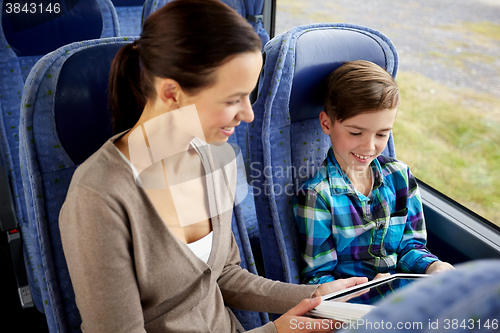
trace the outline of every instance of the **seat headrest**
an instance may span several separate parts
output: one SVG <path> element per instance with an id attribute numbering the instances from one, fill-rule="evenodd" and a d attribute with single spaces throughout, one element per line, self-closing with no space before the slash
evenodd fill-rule
<path id="1" fill-rule="evenodd" d="M 123 44 L 102 44 L 77 52 L 67 59 L 61 69 L 57 84 L 54 109 L 56 126 L 60 142 L 67 153 L 75 164 L 80 164 L 101 147 L 113 134 L 111 119 L 108 109 L 108 83 L 111 64 L 114 57 Z"/>
<path id="2" fill-rule="evenodd" d="M 319 29 L 305 32 L 297 40 L 295 54 L 296 59 L 289 106 L 291 123 L 311 119 L 317 119 L 320 113 L 324 108 L 324 98 L 326 91 L 326 79 L 330 73 L 345 62 L 357 60 L 366 60 L 374 62 L 383 68 L 387 67 L 386 56 L 378 40 L 369 34 L 354 30 L 344 29 Z"/>
<path id="3" fill-rule="evenodd" d="M 45 1 L 40 4 L 37 2 L 27 3 L 25 9 L 22 1 L 20 7 L 15 7 L 15 2 L 10 3 L 11 7 L 5 2 L 2 11 L 2 26 L 6 40 L 18 57 L 44 55 L 62 46 L 78 41 L 100 38 L 103 28 L 103 19 L 100 7 L 96 0 L 64 0 L 49 2 Z"/>

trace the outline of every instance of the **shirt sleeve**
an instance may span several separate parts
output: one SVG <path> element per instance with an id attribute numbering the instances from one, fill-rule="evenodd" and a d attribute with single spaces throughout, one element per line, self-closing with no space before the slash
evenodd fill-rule
<path id="1" fill-rule="evenodd" d="M 317 191 L 310 189 L 301 189 L 295 198 L 293 207 L 296 220 L 298 224 L 299 232 L 299 243 L 301 255 L 306 265 L 303 271 L 304 282 L 310 284 L 320 284 L 336 280 L 331 273 L 337 265 L 337 259 L 336 242 L 332 232 L 332 214 L 325 200 Z"/>
<path id="2" fill-rule="evenodd" d="M 421 273 L 425 273 L 426 268 L 433 262 L 439 260 L 436 256 L 430 253 L 426 246 L 427 238 L 425 222 L 420 194 L 416 180 L 413 176 L 408 167 L 407 172 L 408 186 L 407 209 L 408 209 L 406 222 L 402 240 L 398 248 L 398 267 L 401 272 Z"/>
<path id="3" fill-rule="evenodd" d="M 299 285 L 270 280 L 251 273 L 244 269 L 240 265 L 240 254 L 236 242 L 231 232 L 231 240 L 230 251 L 226 263 L 220 276 L 218 282 L 220 288 L 226 305 L 233 308 L 250 311 L 277 313 L 280 314 L 284 313 L 299 303 L 303 299 L 312 297 L 317 287 L 316 285 Z M 266 329 L 271 328 L 266 325 Z"/>
<path id="4" fill-rule="evenodd" d="M 138 286 L 135 275 L 133 260 L 129 251 L 132 247 L 131 236 L 127 224 L 128 220 L 126 214 L 119 206 L 103 198 L 98 194 L 82 186 L 76 186 L 68 194 L 66 201 L 61 210 L 59 221 L 62 241 L 64 252 L 75 294 L 76 301 L 82 320 L 82 330 L 88 332 L 115 332 L 134 333 L 145 332 L 143 315 Z"/>

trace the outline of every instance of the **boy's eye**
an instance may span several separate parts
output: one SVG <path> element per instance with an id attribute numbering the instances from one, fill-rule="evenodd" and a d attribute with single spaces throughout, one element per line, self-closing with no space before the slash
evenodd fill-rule
<path id="1" fill-rule="evenodd" d="M 226 103 L 231 106 L 232 106 L 237 104 L 241 101 L 239 100 L 235 100 L 237 101 L 232 101 Z"/>
<path id="2" fill-rule="evenodd" d="M 376 134 L 380 137 L 385 137 L 388 135 L 386 134 Z"/>
<path id="3" fill-rule="evenodd" d="M 351 135 L 356 136 L 360 135 L 362 133 L 357 132 L 359 133 L 354 132 L 350 132 Z"/>

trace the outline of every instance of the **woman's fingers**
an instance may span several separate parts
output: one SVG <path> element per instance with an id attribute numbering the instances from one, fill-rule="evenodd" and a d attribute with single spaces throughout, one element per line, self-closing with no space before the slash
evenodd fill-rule
<path id="1" fill-rule="evenodd" d="M 287 312 L 286 314 L 293 316 L 301 316 L 305 314 L 309 311 L 313 309 L 321 303 L 321 297 L 314 297 L 316 298 L 305 299 L 303 300 L 298 304 Z"/>

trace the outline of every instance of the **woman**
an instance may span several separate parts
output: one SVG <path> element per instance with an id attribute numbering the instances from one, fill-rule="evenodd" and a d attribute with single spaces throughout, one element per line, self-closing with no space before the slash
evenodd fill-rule
<path id="1" fill-rule="evenodd" d="M 241 121 L 251 122 L 254 118 L 248 97 L 256 83 L 262 64 L 260 39 L 238 14 L 218 0 L 180 0 L 169 3 L 146 20 L 140 40 L 123 47 L 117 54 L 111 68 L 109 89 L 115 135 L 76 170 L 60 218 L 60 228 L 66 258 L 82 320 L 82 331 L 91 332 L 243 332 L 242 327 L 227 307 L 286 314 L 274 322 L 259 328 L 255 332 L 292 332 L 291 319 L 296 327 L 304 327 L 297 322 L 315 321 L 300 316 L 319 304 L 320 298 L 310 298 L 365 282 L 365 278 L 340 280 L 319 286 L 301 286 L 272 281 L 256 276 L 241 268 L 238 250 L 231 232 L 231 204 L 227 202 L 234 184 L 234 159 L 224 143 Z"/>

